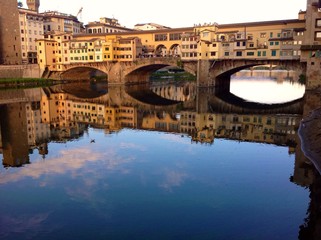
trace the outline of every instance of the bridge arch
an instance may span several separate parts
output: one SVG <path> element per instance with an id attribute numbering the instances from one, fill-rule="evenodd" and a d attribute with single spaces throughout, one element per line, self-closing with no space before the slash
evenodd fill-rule
<path id="1" fill-rule="evenodd" d="M 71 68 L 61 73 L 59 78 L 63 80 L 88 80 L 96 79 L 106 80 L 107 82 L 108 77 L 107 73 L 98 68 L 97 68 L 90 66 L 76 66 Z"/>
<path id="2" fill-rule="evenodd" d="M 174 44 L 170 47 L 169 52 L 169 56 L 171 56 L 176 57 L 181 56 L 181 48 L 179 44 Z"/>
<path id="3" fill-rule="evenodd" d="M 155 52 L 156 57 L 163 57 L 167 55 L 168 54 L 168 50 L 166 46 L 162 44 L 161 44 L 157 46 Z"/>
<path id="4" fill-rule="evenodd" d="M 214 62 L 212 64 L 209 73 L 212 80 L 211 85 L 221 88 L 225 90 L 229 90 L 230 82 L 230 77 L 234 74 L 242 70 L 254 67 L 259 66 L 267 65 L 272 67 L 279 66 L 284 69 L 296 71 L 298 74 L 298 76 L 306 71 L 306 66 L 298 61 L 294 60 L 250 60 L 245 59 L 241 60 L 235 60 L 233 61 L 229 60 Z"/>

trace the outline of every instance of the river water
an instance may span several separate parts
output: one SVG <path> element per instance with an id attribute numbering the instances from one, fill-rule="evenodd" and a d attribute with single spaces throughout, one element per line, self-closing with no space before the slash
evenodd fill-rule
<path id="1" fill-rule="evenodd" d="M 40 89 L 14 90 L 0 93 L 3 97 L 0 108 L 1 126 L 0 157 L 2 164 L 0 171 L 0 239 L 159 239 L 312 239 L 316 226 L 313 216 L 314 194 L 313 185 L 318 177 L 313 166 L 303 155 L 297 133 L 303 112 L 303 104 L 294 100 L 303 97 L 304 87 L 296 83 L 268 78 L 253 78 L 235 77 L 231 84 L 231 91 L 246 101 L 229 102 L 210 91 L 199 91 L 193 83 L 156 83 L 147 86 L 119 87 L 108 87 L 103 84 L 84 84 L 57 86 Z M 243 104 L 252 101 L 259 101 L 264 98 L 245 94 L 264 90 L 266 96 L 272 96 L 280 87 L 285 94 L 278 94 L 277 102 L 285 104 L 274 107 L 263 104 L 249 105 Z M 276 97 L 271 97 L 269 103 L 275 102 Z M 249 90 L 255 84 L 256 90 Z"/>

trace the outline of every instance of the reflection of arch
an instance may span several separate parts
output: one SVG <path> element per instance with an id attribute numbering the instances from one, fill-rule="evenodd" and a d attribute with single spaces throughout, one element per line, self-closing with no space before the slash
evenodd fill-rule
<path id="1" fill-rule="evenodd" d="M 163 57 L 167 55 L 167 50 L 166 46 L 162 45 L 159 45 L 156 47 L 155 54 L 157 57 Z"/>
<path id="2" fill-rule="evenodd" d="M 87 83 L 82 82 L 80 83 L 73 83 L 65 84 L 49 88 L 53 91 L 56 91 L 70 94 L 75 97 L 82 99 L 92 99 L 104 96 L 108 93 L 108 86 L 106 82 L 104 83 L 91 83 L 87 82 Z"/>
<path id="3" fill-rule="evenodd" d="M 288 102 L 284 103 L 268 104 L 252 102 L 247 101 L 231 93 L 227 92 L 222 92 L 220 93 L 216 93 L 210 97 L 209 104 L 210 107 L 213 112 L 221 113 L 225 113 L 232 112 L 240 114 L 254 113 L 259 114 L 265 114 L 280 113 L 280 112 L 288 114 L 303 114 L 304 97 Z"/>
<path id="4" fill-rule="evenodd" d="M 167 106 L 176 105 L 180 103 L 182 101 L 177 101 L 165 98 L 158 95 L 151 90 L 148 85 L 143 86 L 139 85 L 140 86 L 134 85 L 136 86 L 127 86 L 125 92 L 130 96 L 140 102 L 145 104 L 157 106 Z"/>

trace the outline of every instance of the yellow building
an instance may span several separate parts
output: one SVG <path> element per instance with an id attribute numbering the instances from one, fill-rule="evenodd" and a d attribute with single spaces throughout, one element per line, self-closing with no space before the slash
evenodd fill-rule
<path id="1" fill-rule="evenodd" d="M 211 25 L 200 26 L 196 26 L 190 42 L 183 43 L 186 46 L 190 46 L 190 49 L 195 49 L 196 42 L 198 42 L 197 51 L 198 52 L 197 59 L 213 60 L 218 59 L 284 59 L 297 59 L 300 55 L 300 47 L 304 38 L 305 20 L 301 18 L 301 19 L 259 22 L 227 24 L 219 25 L 215 23 Z M 189 51 L 194 54 L 183 54 L 182 59 L 187 59 L 192 55 L 196 59 L 195 51 Z"/>
<path id="2" fill-rule="evenodd" d="M 267 59 L 286 60 L 298 60 L 301 56 L 301 47 L 306 36 L 305 31 L 306 25 L 304 17 L 305 13 L 300 11 L 298 19 L 258 22 L 227 24 L 220 25 L 216 23 L 203 25 L 195 25 L 194 27 L 173 29 L 162 29 L 146 31 L 132 31 L 112 33 L 82 34 L 75 35 L 62 45 L 56 35 L 46 40 L 56 41 L 55 50 L 43 52 L 43 48 L 38 50 L 42 52 L 41 60 L 41 68 L 46 67 L 53 71 L 63 71 L 63 64 L 92 62 L 113 61 L 134 61 L 138 58 L 145 57 L 181 57 L 182 61 L 212 60 L 233 59 L 254 59 L 263 60 Z"/>
<path id="3" fill-rule="evenodd" d="M 63 71 L 63 64 L 70 64 L 70 42 L 72 38 L 71 33 L 60 33 L 58 34 L 53 33 L 49 34 L 45 34 L 43 39 L 36 39 L 38 64 L 42 70 L 58 71 Z"/>

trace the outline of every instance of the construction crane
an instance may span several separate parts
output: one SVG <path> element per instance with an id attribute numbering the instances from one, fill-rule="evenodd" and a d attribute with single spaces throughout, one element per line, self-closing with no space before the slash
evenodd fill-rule
<path id="1" fill-rule="evenodd" d="M 82 13 L 83 7 L 81 7 L 78 12 L 76 16 L 78 19 L 78 15 L 81 22 L 82 20 Z"/>

